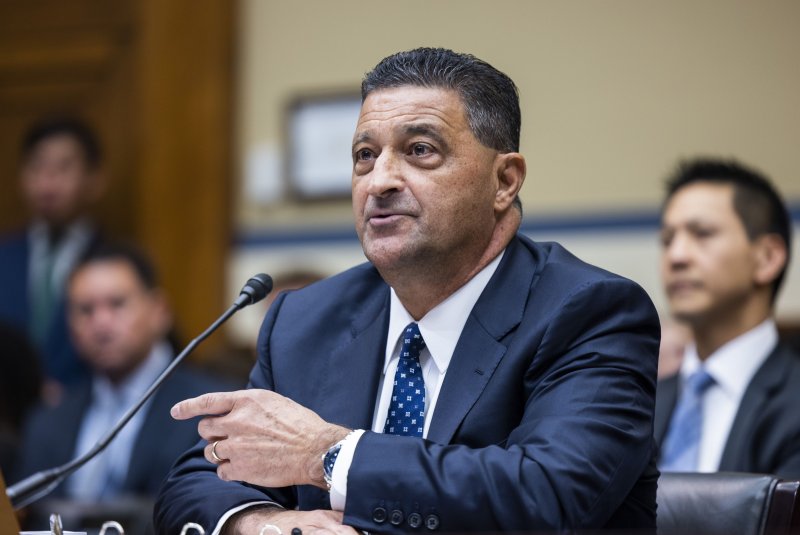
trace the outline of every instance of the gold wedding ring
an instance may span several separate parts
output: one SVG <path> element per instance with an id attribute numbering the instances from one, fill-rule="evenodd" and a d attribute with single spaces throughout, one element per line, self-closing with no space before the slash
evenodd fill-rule
<path id="1" fill-rule="evenodd" d="M 220 441 L 218 440 L 212 444 L 211 453 L 211 455 L 214 461 L 219 464 L 224 462 L 225 460 L 218 456 L 216 452 L 216 448 Z"/>

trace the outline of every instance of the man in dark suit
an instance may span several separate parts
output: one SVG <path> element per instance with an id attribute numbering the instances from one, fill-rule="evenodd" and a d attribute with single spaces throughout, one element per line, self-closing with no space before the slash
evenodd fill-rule
<path id="1" fill-rule="evenodd" d="M 159 287 L 152 266 L 142 254 L 126 246 L 102 245 L 82 259 L 68 282 L 68 319 L 79 353 L 92 369 L 92 379 L 69 388 L 60 403 L 55 407 L 43 406 L 31 416 L 25 431 L 18 475 L 22 478 L 34 472 L 61 464 L 88 451 L 133 406 L 173 358 L 172 350 L 165 338 L 172 321 L 165 298 Z M 106 502 L 129 496 L 153 499 L 162 480 L 177 457 L 196 441 L 195 425 L 189 422 L 174 423 L 169 416 L 169 408 L 180 399 L 225 387 L 222 383 L 184 369 L 178 368 L 103 452 L 69 477 L 54 491 L 54 496 L 89 503 Z"/>
<path id="2" fill-rule="evenodd" d="M 796 480 L 800 476 L 800 356 L 779 343 L 773 314 L 775 300 L 787 269 L 791 240 L 790 217 L 779 195 L 762 174 L 736 162 L 712 159 L 699 159 L 682 164 L 668 183 L 668 192 L 662 215 L 662 275 L 672 314 L 691 329 L 693 343 L 687 348 L 679 373 L 658 383 L 655 437 L 661 446 L 659 466 L 668 471 L 737 471 L 771 473 Z"/>
<path id="3" fill-rule="evenodd" d="M 44 119 L 32 126 L 23 139 L 20 184 L 24 199 L 33 218 L 25 231 L 5 237 L 0 243 L 0 320 L 27 333 L 42 358 L 42 368 L 46 378 L 62 385 L 73 382 L 85 376 L 86 369 L 77 357 L 68 334 L 64 310 L 64 282 L 80 256 L 98 241 L 98 233 L 87 214 L 89 206 L 99 197 L 102 187 L 100 170 L 101 152 L 99 142 L 90 128 L 80 121 L 70 118 Z"/>
<path id="4" fill-rule="evenodd" d="M 181 458 L 162 489 L 155 513 L 158 531 L 169 534 L 189 520 L 226 533 L 284 532 L 321 527 L 335 532 L 482 531 L 617 527 L 654 528 L 657 473 L 653 462 L 652 425 L 659 321 L 648 298 L 636 284 L 581 262 L 557 244 L 536 244 L 517 234 L 522 212 L 517 196 L 525 175 L 525 160 L 518 151 L 520 116 L 516 88 L 509 78 L 478 58 L 441 49 L 419 49 L 387 57 L 362 83 L 362 108 L 353 143 L 353 205 L 359 239 L 370 262 L 295 292 L 281 294 L 269 310 L 260 334 L 258 363 L 251 375 L 251 389 L 231 394 L 213 394 L 182 402 L 172 410 L 177 419 L 210 414 L 198 426 L 204 441 Z"/>

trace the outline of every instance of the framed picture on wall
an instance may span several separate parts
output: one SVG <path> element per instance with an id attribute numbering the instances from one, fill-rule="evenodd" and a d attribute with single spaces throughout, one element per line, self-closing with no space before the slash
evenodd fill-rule
<path id="1" fill-rule="evenodd" d="M 349 198 L 351 191 L 352 158 L 351 153 L 352 140 L 360 109 L 360 94 L 352 92 L 341 94 L 298 98 L 288 107 L 287 131 L 287 152 L 286 165 L 289 189 L 293 196 L 300 199 Z"/>

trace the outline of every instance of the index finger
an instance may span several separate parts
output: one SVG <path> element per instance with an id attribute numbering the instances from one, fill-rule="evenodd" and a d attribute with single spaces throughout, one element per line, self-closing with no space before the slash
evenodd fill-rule
<path id="1" fill-rule="evenodd" d="M 221 415 L 229 413 L 233 407 L 237 397 L 240 392 L 218 392 L 216 393 L 208 393 L 194 398 L 190 398 L 179 402 L 172 407 L 170 411 L 171 416 L 177 420 L 184 420 L 199 416 L 212 415 Z"/>

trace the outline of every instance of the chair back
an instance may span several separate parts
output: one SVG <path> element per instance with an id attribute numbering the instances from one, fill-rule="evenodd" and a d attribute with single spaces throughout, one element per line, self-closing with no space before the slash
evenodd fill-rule
<path id="1" fill-rule="evenodd" d="M 663 473 L 660 477 L 657 496 L 657 527 L 660 535 L 782 535 L 800 532 L 800 481 L 785 481 L 775 476 L 759 474 L 721 472 L 717 473 Z"/>

